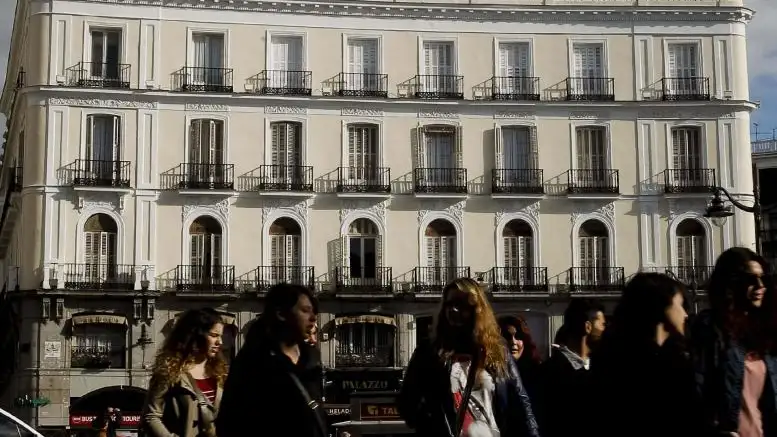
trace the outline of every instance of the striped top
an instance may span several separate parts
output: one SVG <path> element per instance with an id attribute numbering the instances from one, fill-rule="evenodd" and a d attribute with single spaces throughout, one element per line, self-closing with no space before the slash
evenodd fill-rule
<path id="1" fill-rule="evenodd" d="M 213 404 L 215 401 L 216 396 L 217 382 L 216 378 L 209 378 L 205 379 L 196 379 L 197 386 L 202 393 L 205 398 Z"/>

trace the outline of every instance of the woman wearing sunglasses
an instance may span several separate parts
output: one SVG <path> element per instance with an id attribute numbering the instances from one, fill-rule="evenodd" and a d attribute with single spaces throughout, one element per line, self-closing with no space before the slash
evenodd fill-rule
<path id="1" fill-rule="evenodd" d="M 704 400 L 707 420 L 720 434 L 744 437 L 777 437 L 777 316 L 775 296 L 767 265 L 763 258 L 747 248 L 736 247 L 724 251 L 717 260 L 708 285 L 710 309 L 702 312 L 692 326 L 691 333 L 692 354 L 695 363 L 697 385 Z"/>

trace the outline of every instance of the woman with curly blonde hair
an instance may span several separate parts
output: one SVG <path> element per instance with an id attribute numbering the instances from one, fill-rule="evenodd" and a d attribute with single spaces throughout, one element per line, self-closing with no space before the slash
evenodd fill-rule
<path id="1" fill-rule="evenodd" d="M 458 278 L 444 288 L 442 302 L 431 343 L 418 345 L 408 366 L 398 403 L 401 415 L 409 427 L 416 429 L 417 433 L 426 437 L 497 437 L 501 435 L 515 437 L 535 437 L 539 435 L 529 399 L 514 361 L 510 356 L 493 312 L 483 289 L 477 282 L 469 278 Z"/>
<path id="2" fill-rule="evenodd" d="M 188 310 L 180 316 L 156 357 L 152 372 L 148 393 L 142 416 L 142 427 L 148 437 L 215 437 L 216 433 L 214 423 L 219 407 L 223 385 L 227 375 L 227 366 L 221 350 L 224 325 L 220 314 L 212 309 Z"/>

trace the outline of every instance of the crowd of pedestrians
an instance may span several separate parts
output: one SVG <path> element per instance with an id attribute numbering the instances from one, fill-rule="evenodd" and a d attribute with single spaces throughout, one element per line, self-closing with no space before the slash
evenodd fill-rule
<path id="1" fill-rule="evenodd" d="M 573 296 L 548 358 L 543 361 L 526 321 L 518 316 L 496 318 L 482 286 L 470 278 L 458 278 L 445 287 L 430 341 L 416 346 L 396 402 L 402 419 L 421 437 L 710 437 L 714 436 L 777 437 L 777 303 L 769 269 L 762 258 L 747 248 L 731 248 L 719 256 L 708 284 L 709 308 L 688 320 L 685 285 L 660 273 L 638 273 L 629 280 L 611 316 L 597 302 Z M 158 354 L 153 370 L 141 428 L 147 437 L 233 437 L 256 436 L 326 437 L 328 433 L 322 400 L 321 365 L 316 344 L 317 302 L 310 289 L 282 283 L 267 293 L 264 311 L 246 335 L 245 343 L 228 370 L 220 351 L 223 324 L 216 310 L 192 310 L 181 316 Z"/>

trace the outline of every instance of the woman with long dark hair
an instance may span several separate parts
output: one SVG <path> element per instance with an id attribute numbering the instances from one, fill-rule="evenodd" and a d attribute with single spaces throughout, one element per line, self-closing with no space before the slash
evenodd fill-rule
<path id="1" fill-rule="evenodd" d="M 224 325 L 221 315 L 212 308 L 186 311 L 180 316 L 157 354 L 153 368 L 147 398 L 142 417 L 142 427 L 147 437 L 216 437 L 214 424 L 219 408 L 223 385 L 227 374 L 226 362 L 221 352 L 222 338 Z"/>
<path id="2" fill-rule="evenodd" d="M 526 321 L 523 317 L 510 315 L 501 317 L 498 320 L 502 336 L 506 341 L 511 356 L 516 363 L 523 382 L 530 397 L 534 405 L 536 405 L 538 385 L 539 385 L 539 367 L 541 363 L 541 359 L 539 351 L 532 337 L 530 329 Z"/>
<path id="3" fill-rule="evenodd" d="M 777 344 L 777 313 L 773 286 L 768 266 L 762 257 L 747 248 L 736 247 L 724 251 L 718 259 L 710 279 L 708 289 L 710 308 L 699 314 L 692 327 L 691 336 L 698 388 L 705 401 L 705 410 L 707 421 L 721 433 L 736 433 L 741 437 L 777 437 Z"/>
<path id="4" fill-rule="evenodd" d="M 423 437 L 490 437 L 500 435 L 514 437 L 539 436 L 529 399 L 515 364 L 509 354 L 490 305 L 481 286 L 471 278 L 458 278 L 444 288 L 442 302 L 431 343 L 418 345 L 409 364 L 398 401 L 401 417 Z"/>
<path id="5" fill-rule="evenodd" d="M 687 317 L 684 299 L 685 286 L 666 275 L 657 273 L 638 273 L 627 284 L 597 350 L 591 356 L 592 387 L 596 398 L 590 401 L 592 421 L 589 434 L 606 437 L 635 436 L 666 437 L 692 437 L 703 436 L 700 401 L 696 396 L 691 362 L 682 349 L 682 338 Z"/>

